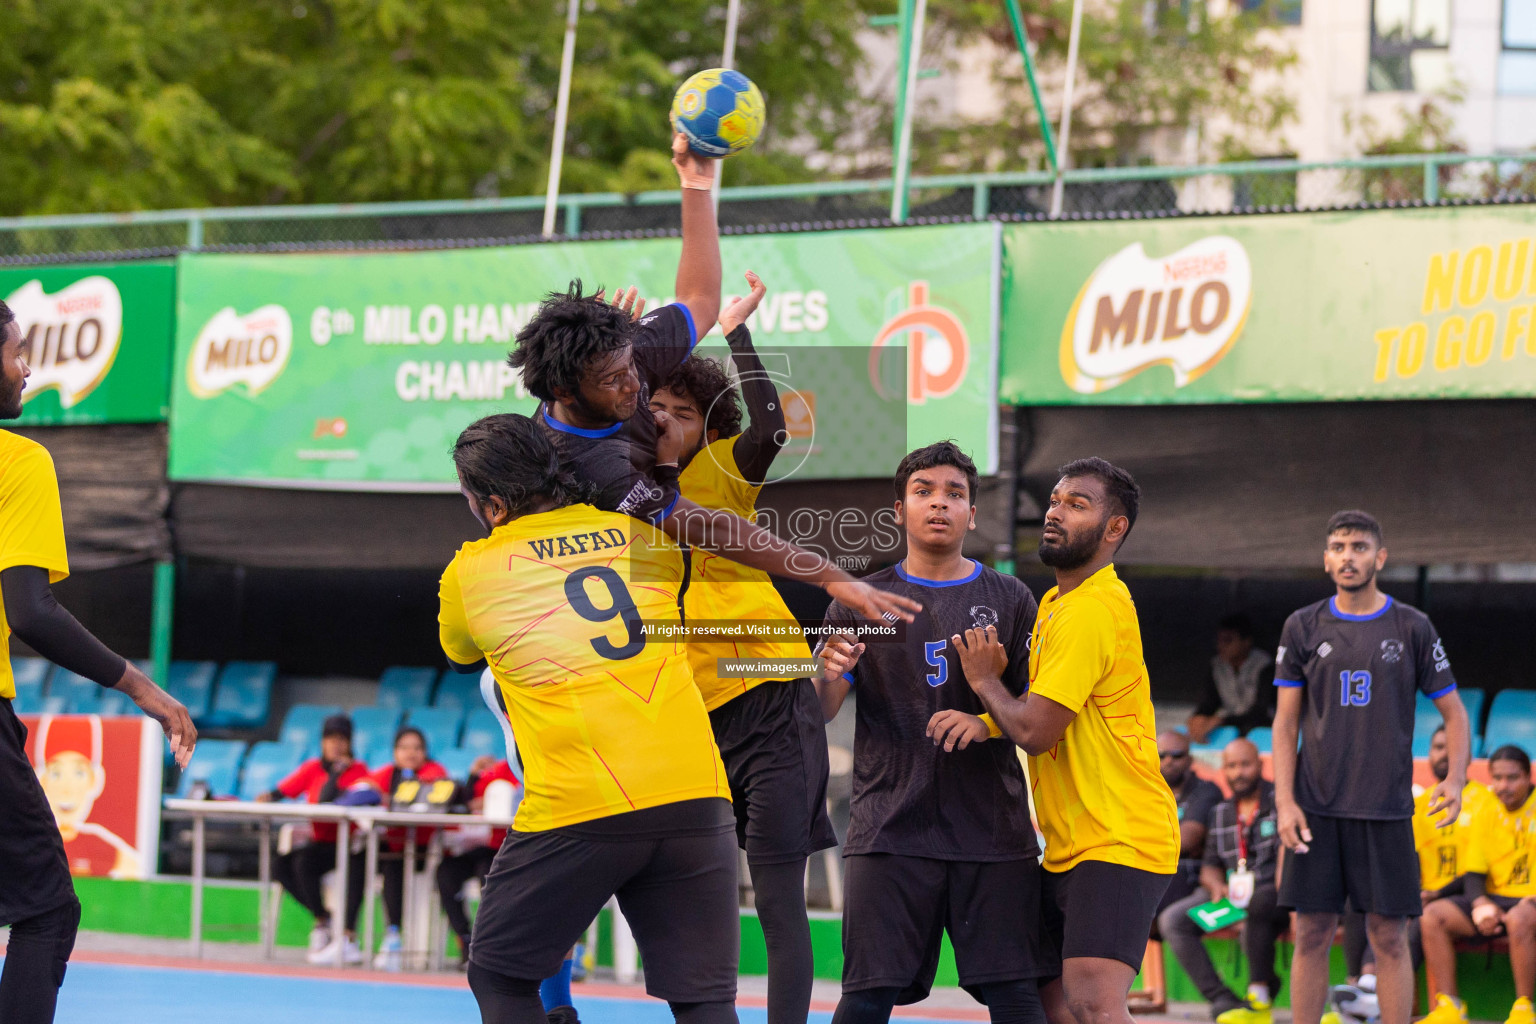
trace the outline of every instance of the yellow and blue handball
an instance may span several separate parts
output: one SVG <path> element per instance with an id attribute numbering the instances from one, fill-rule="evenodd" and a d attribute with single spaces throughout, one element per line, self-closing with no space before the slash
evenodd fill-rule
<path id="1" fill-rule="evenodd" d="M 671 114 L 674 129 L 685 135 L 694 151 L 708 157 L 726 157 L 749 148 L 761 134 L 765 119 L 765 105 L 758 87 L 739 71 L 716 68 L 699 72 L 685 81 L 674 98 Z"/>

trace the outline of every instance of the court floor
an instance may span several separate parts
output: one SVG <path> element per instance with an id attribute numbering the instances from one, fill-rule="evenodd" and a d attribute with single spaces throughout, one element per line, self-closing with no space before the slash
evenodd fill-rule
<path id="1" fill-rule="evenodd" d="M 403 977 L 385 980 L 376 975 L 344 979 L 328 977 L 314 969 L 287 972 L 236 965 L 174 966 L 88 961 L 71 963 L 60 1000 L 56 1024 L 159 1024 L 178 1019 L 224 1024 L 273 1024 L 278 1021 L 344 1021 L 350 1024 L 479 1024 L 477 1004 L 461 979 L 449 977 L 414 980 Z M 586 994 L 577 985 L 574 999 L 582 1020 L 594 1024 L 670 1024 L 672 1018 L 666 1004 L 640 996 Z M 985 1020 L 985 1010 L 978 1013 L 940 1012 L 931 1017 L 903 1016 L 902 1022 Z M 742 1024 L 766 1024 L 766 1011 L 759 1005 L 744 1004 L 738 1008 Z M 810 1024 L 829 1024 L 831 1006 L 817 1005 L 810 1016 Z"/>

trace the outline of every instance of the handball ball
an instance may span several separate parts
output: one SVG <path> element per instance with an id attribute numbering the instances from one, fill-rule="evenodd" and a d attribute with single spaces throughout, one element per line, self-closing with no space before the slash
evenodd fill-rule
<path id="1" fill-rule="evenodd" d="M 692 149 L 698 154 L 709 157 L 724 157 L 746 150 L 756 141 L 762 130 L 765 118 L 764 102 L 758 87 L 739 71 L 717 68 L 699 72 L 685 81 L 674 98 L 671 114 L 674 129 L 686 136 Z"/>

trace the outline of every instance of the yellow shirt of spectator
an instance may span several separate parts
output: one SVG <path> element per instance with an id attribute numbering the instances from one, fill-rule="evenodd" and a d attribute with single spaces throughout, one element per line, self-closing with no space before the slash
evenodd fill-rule
<path id="1" fill-rule="evenodd" d="M 1110 564 L 1063 596 L 1053 587 L 1040 603 L 1030 654 L 1030 690 L 1077 713 L 1054 748 L 1029 760 L 1037 819 L 1046 839 L 1043 868 L 1062 873 L 1085 861 L 1101 861 L 1166 875 L 1176 871 L 1179 849 L 1177 803 L 1159 771 L 1154 716 L 1136 612 L 1129 592 Z"/>
<path id="2" fill-rule="evenodd" d="M 1511 813 L 1491 791 L 1473 814 L 1464 872 L 1486 874 L 1486 892 L 1490 895 L 1520 898 L 1536 895 L 1536 884 L 1532 872 L 1536 859 L 1536 791 L 1529 797 L 1521 808 Z"/>
<path id="3" fill-rule="evenodd" d="M 1413 823 L 1414 840 L 1421 867 L 1421 889 L 1433 892 L 1445 887 L 1464 873 L 1473 815 L 1484 799 L 1494 799 L 1489 790 L 1478 782 L 1469 782 L 1463 790 L 1461 810 L 1456 822 L 1444 828 L 1438 827 L 1436 823 L 1440 815 L 1430 815 L 1428 809 L 1433 790 L 1426 790 L 1415 799 Z"/>
<path id="4" fill-rule="evenodd" d="M 729 789 L 707 715 L 680 642 L 657 635 L 680 625 L 677 604 L 683 569 L 680 549 L 658 529 L 628 516 L 577 504 L 517 518 L 459 549 L 440 582 L 440 642 L 449 659 L 467 666 L 485 658 L 500 687 L 525 771 L 525 794 L 513 823 L 516 831 L 541 831 L 640 809 L 698 798 L 729 798 Z"/>
<path id="5" fill-rule="evenodd" d="M 7 431 L 0 431 L 0 569 L 22 566 L 33 566 L 48 570 L 50 583 L 57 583 L 69 574 L 59 491 L 53 461 L 46 449 L 35 441 Z M 13 699 L 16 695 L 10 656 L 10 627 L 0 600 L 0 698 Z"/>
<path id="6" fill-rule="evenodd" d="M 702 549 L 691 551 L 691 575 L 684 597 L 685 619 L 690 625 L 714 622 L 761 624 L 760 628 L 744 635 L 727 635 L 702 640 L 692 633 L 687 648 L 688 658 L 707 709 L 712 710 L 775 677 L 719 678 L 717 667 L 719 658 L 808 659 L 811 652 L 796 621 L 766 573 Z M 696 454 L 679 476 L 680 493 L 702 507 L 725 510 L 750 520 L 756 515 L 756 501 L 762 485 L 748 482 L 734 460 L 735 437 L 718 439 Z"/>

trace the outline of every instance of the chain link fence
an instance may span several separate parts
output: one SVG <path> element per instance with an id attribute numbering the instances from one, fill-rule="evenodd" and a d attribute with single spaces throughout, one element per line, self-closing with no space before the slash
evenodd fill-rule
<path id="1" fill-rule="evenodd" d="M 425 248 L 539 242 L 544 210 L 539 196 L 496 200 L 163 212 L 0 219 L 0 263 L 162 257 L 181 251 L 276 251 Z M 1287 212 L 1300 210 L 1536 200 L 1536 154 L 1502 157 L 1472 157 L 1456 154 L 1419 154 L 1322 164 L 1277 161 L 1196 168 L 1115 168 L 1066 172 L 1059 216 L 1067 219 Z M 725 233 L 819 229 L 890 224 L 890 181 L 849 181 L 822 184 L 726 189 L 721 196 L 720 223 Z M 1053 178 L 1047 173 L 913 179 L 908 218 L 917 223 L 979 219 L 1039 220 L 1051 218 Z M 555 229 L 558 236 L 596 238 L 668 235 L 680 227 L 676 192 L 631 195 L 570 195 L 561 197 Z"/>

